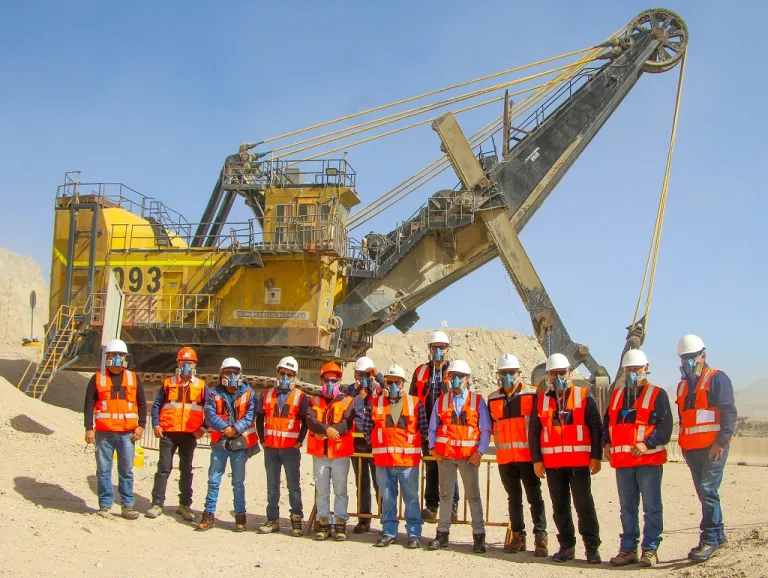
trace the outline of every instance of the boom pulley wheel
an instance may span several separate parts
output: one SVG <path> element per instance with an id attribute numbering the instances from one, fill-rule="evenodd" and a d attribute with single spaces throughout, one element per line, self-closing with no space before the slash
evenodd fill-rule
<path id="1" fill-rule="evenodd" d="M 644 65 L 643 72 L 658 73 L 665 72 L 675 67 L 682 58 L 688 43 L 688 30 L 686 24 L 679 15 L 667 9 L 655 8 L 640 13 L 628 24 L 628 35 L 649 31 L 659 44 Z"/>

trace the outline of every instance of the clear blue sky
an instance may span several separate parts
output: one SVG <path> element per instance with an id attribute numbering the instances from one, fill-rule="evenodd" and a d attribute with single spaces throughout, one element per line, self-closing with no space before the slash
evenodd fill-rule
<path id="1" fill-rule="evenodd" d="M 0 154 L 2 213 L 0 245 L 33 257 L 49 268 L 53 196 L 66 170 L 82 170 L 84 181 L 121 181 L 180 210 L 191 222 L 199 219 L 224 159 L 240 144 L 597 43 L 655 2 L 490 2 L 492 1 L 390 2 L 51 2 L 5 3 L 0 10 Z M 710 363 L 729 372 L 738 388 L 764 376 L 766 249 L 764 218 L 768 208 L 764 171 L 768 153 L 764 107 L 767 3 L 742 1 L 735 12 L 720 1 L 661 2 L 681 15 L 690 27 L 691 42 L 661 255 L 646 347 L 657 384 L 673 386 L 678 377 L 675 343 L 683 333 L 698 332 L 709 346 Z M 614 370 L 637 297 L 663 174 L 677 79 L 677 71 L 642 79 L 522 233 L 522 239 L 574 340 L 588 344 L 599 361 Z M 528 317 L 498 261 L 494 261 L 421 307 L 418 328 L 478 326 L 531 332 Z M 438 137 L 425 126 L 398 139 L 387 139 L 349 151 L 363 201 L 375 198 L 438 156 Z M 412 213 L 430 193 L 455 181 L 450 175 L 372 221 L 370 229 L 385 232 Z M 485 109 L 459 118 L 466 133 L 473 132 L 501 111 Z"/>

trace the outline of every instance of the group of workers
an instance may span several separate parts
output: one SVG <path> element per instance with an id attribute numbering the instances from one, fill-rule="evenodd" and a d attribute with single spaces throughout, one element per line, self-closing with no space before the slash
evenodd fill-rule
<path id="1" fill-rule="evenodd" d="M 556 352 L 546 359 L 546 385 L 542 391 L 523 382 L 519 360 L 511 353 L 502 354 L 497 365 L 498 388 L 485 399 L 470 389 L 471 369 L 466 360 L 449 359 L 450 339 L 444 331 L 434 331 L 429 338 L 429 360 L 415 369 L 408 388 L 405 370 L 394 363 L 382 374 L 366 356 L 355 362 L 355 383 L 342 386 L 342 369 L 332 361 L 320 369 L 321 393 L 312 397 L 297 387 L 298 362 L 286 356 L 276 365 L 277 384 L 259 395 L 242 380 L 240 362 L 234 358 L 223 359 L 217 384 L 208 386 L 196 376 L 197 355 L 190 346 L 178 351 L 176 375 L 166 378 L 154 401 L 150 414 L 160 450 L 148 518 L 162 516 L 167 483 L 175 452 L 179 452 L 180 492 L 177 514 L 192 523 L 192 459 L 199 439 L 210 431 L 211 453 L 204 513 L 194 529 L 201 531 L 213 528 L 221 478 L 229 461 L 234 499 L 235 531 L 246 531 L 245 471 L 247 460 L 263 448 L 267 482 L 266 522 L 257 530 L 264 534 L 280 532 L 279 509 L 281 474 L 285 471 L 292 536 L 302 537 L 304 515 L 300 482 L 301 446 L 313 457 L 318 528 L 314 539 L 345 541 L 348 518 L 347 482 L 351 463 L 358 487 L 360 517 L 353 533 L 370 531 L 371 481 L 380 504 L 382 535 L 374 546 L 388 547 L 398 538 L 398 492 L 403 498 L 407 549 L 421 548 L 422 523 L 437 521 L 436 536 L 425 546 L 432 551 L 448 546 L 451 522 L 456 520 L 460 477 L 472 520 L 473 553 L 486 552 L 484 519 L 478 468 L 493 436 L 500 479 L 507 493 L 511 529 L 503 547 L 509 554 L 527 551 L 522 495 L 524 490 L 532 518 L 535 557 L 548 557 L 547 526 L 541 480 L 546 479 L 560 548 L 551 557 L 561 563 L 575 558 L 576 534 L 570 507 L 573 502 L 588 563 L 600 563 L 600 532 L 590 478 L 600 471 L 603 456 L 615 468 L 622 528 L 619 553 L 609 560 L 614 567 L 636 563 L 647 568 L 657 563 L 663 528 L 661 482 L 674 420 L 666 391 L 648 381 L 649 360 L 640 349 L 628 349 L 621 362 L 623 374 L 614 387 L 604 417 L 588 388 L 573 384 L 569 358 Z M 680 425 L 678 442 L 688 464 L 702 508 L 700 543 L 689 552 L 689 559 L 702 562 L 727 545 L 718 491 L 737 418 L 732 385 L 726 374 L 707 365 L 705 343 L 696 335 L 685 335 L 678 346 L 682 377 L 676 395 Z M 124 518 L 135 519 L 132 470 L 135 442 L 142 437 L 148 411 L 139 376 L 126 368 L 127 346 L 122 340 L 111 340 L 106 349 L 106 367 L 90 379 L 85 402 L 86 442 L 96 444 L 99 515 L 109 518 L 114 499 L 111 481 L 113 453 L 117 454 L 120 501 Z M 424 510 L 419 507 L 420 461 L 426 455 L 425 465 Z M 639 511 L 641 498 L 644 518 L 641 542 Z"/>

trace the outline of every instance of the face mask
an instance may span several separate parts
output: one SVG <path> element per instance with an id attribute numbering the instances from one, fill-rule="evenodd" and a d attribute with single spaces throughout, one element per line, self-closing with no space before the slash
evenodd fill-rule
<path id="1" fill-rule="evenodd" d="M 392 383 L 387 386 L 387 395 L 388 399 L 393 401 L 398 400 L 401 396 L 401 391 L 399 385 L 396 383 Z"/>
<path id="2" fill-rule="evenodd" d="M 558 392 L 562 391 L 566 388 L 568 383 L 567 379 L 563 376 L 558 375 L 553 382 L 553 388 Z"/>
<path id="3" fill-rule="evenodd" d="M 444 357 L 444 353 L 442 348 L 438 347 L 433 351 L 432 357 L 433 361 L 439 362 L 443 361 Z"/>
<path id="4" fill-rule="evenodd" d="M 638 374 L 634 372 L 629 372 L 631 373 L 626 374 L 625 382 L 627 387 L 634 388 L 638 386 L 639 382 L 639 378 Z"/>
<path id="5" fill-rule="evenodd" d="M 370 389 L 370 381 L 368 377 L 369 376 L 364 376 L 363 378 L 359 380 L 360 388 L 362 389 L 366 389 L 366 390 Z"/>
<path id="6" fill-rule="evenodd" d="M 701 372 L 702 368 L 700 364 L 693 358 L 689 358 L 684 360 L 681 369 L 684 377 L 688 377 L 693 378 L 697 377 Z"/>
<path id="7" fill-rule="evenodd" d="M 510 390 L 517 386 L 519 382 L 519 378 L 511 375 L 512 374 L 504 374 L 502 378 L 502 388 L 506 390 Z"/>
<path id="8" fill-rule="evenodd" d="M 455 393 L 459 394 L 463 391 L 464 387 L 464 380 L 458 376 L 454 376 L 451 380 L 451 386 Z"/>
<path id="9" fill-rule="evenodd" d="M 222 385 L 227 388 L 235 389 L 239 386 L 240 380 L 240 375 L 231 374 L 222 378 Z"/>
<path id="10" fill-rule="evenodd" d="M 118 354 L 115 354 L 111 359 L 109 362 L 109 366 L 118 368 L 123 367 L 125 363 L 125 359 L 122 355 Z"/>
<path id="11" fill-rule="evenodd" d="M 290 390 L 291 384 L 291 378 L 286 375 L 279 378 L 277 387 L 280 392 L 286 392 Z"/>
<path id="12" fill-rule="evenodd" d="M 323 396 L 329 399 L 333 399 L 338 395 L 340 391 L 340 387 L 338 381 L 329 381 L 323 383 L 321 391 Z"/>
<path id="13" fill-rule="evenodd" d="M 192 375 L 193 371 L 192 364 L 187 362 L 186 362 L 181 365 L 181 367 L 177 368 L 177 372 L 180 376 L 184 377 L 188 377 Z"/>

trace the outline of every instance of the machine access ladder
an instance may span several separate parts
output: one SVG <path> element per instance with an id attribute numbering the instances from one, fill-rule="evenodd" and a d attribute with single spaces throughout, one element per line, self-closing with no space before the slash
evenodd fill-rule
<path id="1" fill-rule="evenodd" d="M 49 326 L 45 339 L 45 349 L 42 357 L 25 389 L 25 393 L 36 399 L 42 399 L 55 374 L 62 368 L 62 360 L 72 346 L 76 333 L 75 323 L 76 313 L 72 306 L 61 306 Z"/>

